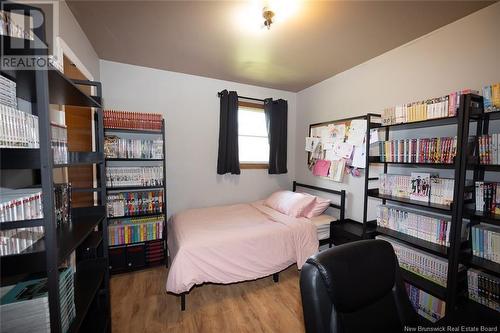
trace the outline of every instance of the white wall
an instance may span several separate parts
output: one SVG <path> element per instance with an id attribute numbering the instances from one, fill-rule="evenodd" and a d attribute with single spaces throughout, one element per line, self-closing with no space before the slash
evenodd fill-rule
<path id="1" fill-rule="evenodd" d="M 296 107 L 296 94 L 288 92 L 166 71 L 101 60 L 100 71 L 103 88 L 104 103 L 106 108 L 141 112 L 162 113 L 166 121 L 167 189 L 167 197 L 170 214 L 189 208 L 231 203 L 246 202 L 263 198 L 279 188 L 290 188 L 293 180 L 295 162 L 294 155 Z M 234 90 L 243 96 L 258 98 L 282 98 L 288 101 L 288 147 L 288 175 L 268 175 L 266 170 L 241 170 L 241 175 L 218 176 L 216 172 L 218 148 L 219 114 L 219 100 L 216 93 L 224 89 Z"/>
<path id="2" fill-rule="evenodd" d="M 59 1 L 59 37 L 62 38 L 66 45 L 63 45 L 63 49 L 67 56 L 77 65 L 84 75 L 92 75 L 93 80 L 99 80 L 99 58 L 93 47 L 69 8 L 65 1 Z"/>
<path id="3" fill-rule="evenodd" d="M 298 93 L 297 100 L 297 119 L 295 151 L 296 159 L 296 177 L 298 181 L 339 189 L 345 189 L 349 194 L 347 200 L 347 216 L 362 222 L 363 210 L 363 177 L 357 178 L 348 177 L 344 183 L 335 183 L 312 176 L 306 165 L 306 154 L 303 147 L 309 124 L 365 114 L 369 112 L 380 113 L 386 107 L 441 96 L 463 88 L 480 89 L 484 85 L 500 81 L 500 3 L 496 3 L 405 45 L 390 51 L 365 63 L 330 78 Z M 433 132 L 437 137 L 443 133 Z"/>

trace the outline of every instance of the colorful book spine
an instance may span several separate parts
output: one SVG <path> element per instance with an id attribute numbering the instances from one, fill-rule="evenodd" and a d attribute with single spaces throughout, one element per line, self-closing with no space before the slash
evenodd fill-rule
<path id="1" fill-rule="evenodd" d="M 435 214 L 425 214 L 421 212 L 408 209 L 396 206 L 384 205 L 379 205 L 377 213 L 377 225 L 386 228 L 417 238 L 440 245 L 449 246 L 450 221 L 448 217 L 442 216 Z"/>
<path id="2" fill-rule="evenodd" d="M 104 152 L 106 158 L 118 158 L 141 159 L 163 159 L 163 140 L 161 139 L 150 140 L 144 139 L 137 139 L 121 138 L 117 136 L 106 136 L 104 143 Z"/>
<path id="3" fill-rule="evenodd" d="M 473 226 L 471 230 L 472 246 L 472 251 L 473 255 L 479 257 L 498 263 L 500 263 L 500 227 L 488 224 L 479 223 L 481 224 Z"/>
<path id="4" fill-rule="evenodd" d="M 152 217 L 150 218 L 128 218 L 112 221 L 109 226 L 109 245 L 112 246 L 128 244 L 161 239 L 163 238 L 163 233 L 164 217 Z"/>
<path id="5" fill-rule="evenodd" d="M 500 183 L 493 182 L 475 181 L 475 199 L 476 211 L 487 212 L 493 214 L 500 214 Z"/>
<path id="6" fill-rule="evenodd" d="M 137 215 L 161 213 L 163 212 L 164 198 L 164 191 L 134 191 L 132 192 L 125 192 L 109 194 L 107 198 L 107 211 L 108 217 L 136 216 Z"/>
<path id="7" fill-rule="evenodd" d="M 162 114 L 144 113 L 109 110 L 104 110 L 104 126 L 108 128 L 136 129 L 153 130 L 161 131 L 162 126 Z"/>
<path id="8" fill-rule="evenodd" d="M 460 96 L 464 94 L 471 93 L 479 94 L 479 92 L 470 89 L 466 89 L 461 91 L 452 93 L 448 95 L 423 101 L 416 102 L 394 106 L 384 109 L 382 113 L 382 125 L 390 125 L 415 122 L 442 118 L 453 117 L 457 115 L 458 110 L 460 103 Z"/>
<path id="9" fill-rule="evenodd" d="M 18 110 L 15 108 L 0 104 L 0 148 L 39 148 L 39 144 L 38 117 Z"/>
<path id="10" fill-rule="evenodd" d="M 493 134 L 480 136 L 478 138 L 479 158 L 480 164 L 491 165 L 500 165 L 500 133 L 495 133 Z"/>
<path id="11" fill-rule="evenodd" d="M 159 166 L 157 167 L 106 167 L 106 187 L 146 186 L 163 186 L 163 166 Z"/>
<path id="12" fill-rule="evenodd" d="M 500 83 L 496 83 L 496 84 L 485 86 L 482 90 L 483 94 L 484 112 L 486 113 L 500 111 Z"/>
<path id="13" fill-rule="evenodd" d="M 445 309 L 446 303 L 443 301 L 425 292 L 410 284 L 405 283 L 407 293 L 414 308 L 417 313 L 428 320 L 432 322 L 436 322 L 445 316 Z"/>
<path id="14" fill-rule="evenodd" d="M 469 299 L 484 305 L 496 311 L 500 312 L 500 279 L 487 273 L 480 270 L 472 269 L 468 269 L 467 273 L 468 291 L 468 295 Z"/>
<path id="15" fill-rule="evenodd" d="M 422 277 L 442 286 L 446 288 L 447 282 L 447 274 L 448 264 L 447 260 L 431 254 L 408 246 L 391 238 L 383 236 L 378 236 L 375 238 L 384 240 L 392 244 L 397 257 L 400 267 Z"/>
<path id="16" fill-rule="evenodd" d="M 439 138 L 430 138 L 404 139 L 379 142 L 380 162 L 403 163 L 429 163 L 433 164 L 437 163 L 444 164 L 448 164 L 453 163 L 457 146 L 456 137 L 443 137 Z"/>

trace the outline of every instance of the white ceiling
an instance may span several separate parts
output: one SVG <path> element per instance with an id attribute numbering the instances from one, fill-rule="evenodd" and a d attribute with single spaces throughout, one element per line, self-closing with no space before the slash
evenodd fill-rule
<path id="1" fill-rule="evenodd" d="M 492 1 L 320 1 L 286 0 L 288 5 L 293 1 L 299 11 L 286 19 L 280 16 L 285 10 L 276 9 L 276 21 L 269 31 L 261 27 L 261 0 L 250 1 L 83 1 L 66 1 L 93 45 L 100 58 L 108 60 L 221 79 L 291 91 L 299 91 L 465 16 L 492 3 Z"/>

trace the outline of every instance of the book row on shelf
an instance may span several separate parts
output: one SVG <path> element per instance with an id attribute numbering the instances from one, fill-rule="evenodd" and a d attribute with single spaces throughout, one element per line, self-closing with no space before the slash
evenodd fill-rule
<path id="1" fill-rule="evenodd" d="M 500 214 L 500 183 L 493 182 L 475 181 L 475 193 L 476 211 L 492 213 L 493 214 Z"/>
<path id="2" fill-rule="evenodd" d="M 0 188 L 1 195 L 0 202 L 0 223 L 43 218 L 42 192 L 41 188 L 24 188 L 20 189 Z M 55 208 L 55 215 L 57 224 L 66 223 L 71 222 L 71 194 L 72 192 L 70 183 L 60 183 L 53 185 Z"/>
<path id="3" fill-rule="evenodd" d="M 66 126 L 57 125 L 55 124 L 51 124 L 51 147 L 53 155 L 53 160 L 55 164 L 63 164 L 68 163 L 68 147 L 67 130 Z"/>
<path id="4" fill-rule="evenodd" d="M 439 320 L 444 317 L 446 304 L 445 302 L 412 285 L 408 283 L 405 283 L 406 290 L 413 306 L 415 310 L 418 314 L 432 322 L 435 322 Z"/>
<path id="5" fill-rule="evenodd" d="M 5 148 L 39 148 L 38 117 L 16 109 L 16 108 L 11 107 L 0 104 L 0 147 Z"/>
<path id="6" fill-rule="evenodd" d="M 384 109 L 382 113 L 382 125 L 390 125 L 408 123 L 433 119 L 452 117 L 456 116 L 459 108 L 459 104 L 461 95 L 470 93 L 480 95 L 479 91 L 469 89 L 465 89 L 461 91 L 453 92 L 448 95 L 428 100 L 404 104 Z M 484 86 L 482 90 L 483 95 L 484 113 L 492 112 L 500 110 L 500 82 L 495 84 Z"/>
<path id="7" fill-rule="evenodd" d="M 162 114 L 144 113 L 123 111 L 109 110 L 104 110 L 104 127 L 109 128 L 135 129 L 152 130 L 156 130 L 160 131 L 162 127 Z"/>
<path id="8" fill-rule="evenodd" d="M 423 277 L 441 286 L 446 287 L 447 283 L 447 277 L 448 263 L 445 259 L 405 245 L 391 238 L 382 236 L 376 236 L 377 239 L 381 239 L 389 242 L 393 247 L 399 263 L 400 267 L 406 270 Z"/>
<path id="9" fill-rule="evenodd" d="M 117 136 L 106 136 L 104 142 L 104 152 L 106 158 L 114 158 L 159 159 L 163 159 L 163 140 L 161 139 L 150 140 L 144 139 L 133 139 L 121 138 Z"/>
<path id="10" fill-rule="evenodd" d="M 161 213 L 163 212 L 164 196 L 163 190 L 156 191 L 133 191 L 108 194 L 107 199 L 107 216 L 110 217 L 135 216 L 135 215 Z"/>
<path id="11" fill-rule="evenodd" d="M 42 193 L 41 188 L 30 188 L 18 189 L 0 188 L 1 195 L 0 204 L 0 223 L 21 220 L 34 219 L 43 218 Z"/>
<path id="12" fill-rule="evenodd" d="M 495 133 L 493 134 L 480 136 L 478 139 L 479 155 L 480 163 L 488 165 L 500 165 L 500 133 Z"/>
<path id="13" fill-rule="evenodd" d="M 463 94 L 472 93 L 480 93 L 478 92 L 468 89 L 458 92 L 454 92 L 448 95 L 423 101 L 414 102 L 395 106 L 384 109 L 382 113 L 382 125 L 389 125 L 405 123 L 457 116 L 456 115 L 459 107 L 460 96 Z"/>
<path id="14" fill-rule="evenodd" d="M 163 186 L 163 166 L 156 166 L 154 167 L 106 167 L 106 187 L 146 186 Z"/>
<path id="15" fill-rule="evenodd" d="M 486 113 L 498 111 L 500 111 L 500 83 L 497 83 L 492 85 L 484 86 L 482 90 L 483 95 L 484 111 Z"/>
<path id="16" fill-rule="evenodd" d="M 1 287 L 1 293 L 0 310 L 2 314 L 2 331 L 15 333 L 28 332 L 50 332 L 50 319 L 48 299 L 48 283 L 47 278 L 41 278 L 27 280 L 11 286 Z M 61 319 L 62 332 L 67 332 L 76 315 L 75 299 L 74 292 L 74 276 L 72 267 L 60 268 L 59 275 L 59 292 Z"/>
<path id="17" fill-rule="evenodd" d="M 478 225 L 476 225 L 471 228 L 472 242 L 472 251 L 473 255 L 479 257 L 498 263 L 500 263 L 500 227 L 494 225 L 481 223 Z"/>
<path id="18" fill-rule="evenodd" d="M 5 11 L 0 10 L 0 35 L 8 36 L 17 38 L 21 39 L 34 40 L 34 36 L 33 32 L 29 29 L 24 29 L 24 27 L 17 24 L 15 20 L 12 19 L 11 14 Z"/>
<path id="19" fill-rule="evenodd" d="M 439 178 L 428 173 L 412 173 L 409 175 L 381 174 L 379 177 L 379 194 L 401 198 L 414 200 L 441 205 L 450 206 L 453 201 L 454 187 L 454 179 Z M 473 195 L 469 192 L 464 199 L 467 199 Z"/>
<path id="20" fill-rule="evenodd" d="M 438 214 L 433 214 L 396 206 L 386 205 L 379 205 L 377 212 L 377 225 L 389 229 L 417 238 L 440 245 L 449 246 L 450 221 L 448 216 L 442 216 Z M 462 234 L 465 236 L 466 228 L 463 228 Z"/>
<path id="21" fill-rule="evenodd" d="M 496 311 L 500 312 L 500 279 L 489 274 L 483 271 L 474 269 L 468 269 L 467 273 L 468 289 L 468 295 L 469 299 L 484 305 Z"/>
<path id="22" fill-rule="evenodd" d="M 44 235 L 43 227 L 34 227 L 30 228 L 20 228 L 8 230 L 0 231 L 0 255 L 4 256 L 7 255 L 18 254 L 28 248 L 42 238 Z"/>
<path id="23" fill-rule="evenodd" d="M 153 240 L 162 239 L 163 235 L 164 216 L 159 216 L 157 217 L 146 217 L 126 218 L 118 220 L 113 220 L 109 225 L 109 245 L 112 246 L 121 245 Z"/>
<path id="24" fill-rule="evenodd" d="M 16 86 L 17 86 L 16 82 L 9 79 L 1 75 L 0 76 L 0 104 L 14 109 L 18 109 Z"/>
<path id="25" fill-rule="evenodd" d="M 380 160 L 382 162 L 413 163 L 452 163 L 456 155 L 457 143 L 457 137 L 441 137 L 439 138 L 401 139 L 397 140 L 383 141 L 379 142 Z"/>

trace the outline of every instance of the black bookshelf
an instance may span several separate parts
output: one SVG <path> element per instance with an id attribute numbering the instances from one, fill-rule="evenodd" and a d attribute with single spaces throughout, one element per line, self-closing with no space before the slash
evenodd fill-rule
<path id="1" fill-rule="evenodd" d="M 104 160 L 107 167 L 113 166 L 117 167 L 125 165 L 134 167 L 160 165 L 163 167 L 163 185 L 139 186 L 107 186 L 105 189 L 108 195 L 122 192 L 137 191 L 162 190 L 164 194 L 164 198 L 162 212 L 144 212 L 136 215 L 118 216 L 111 216 L 107 219 L 111 221 L 131 218 L 152 217 L 163 216 L 163 238 L 161 239 L 132 242 L 122 244 L 110 245 L 108 250 L 110 255 L 109 270 L 111 274 L 125 273 L 140 270 L 146 268 L 164 264 L 168 267 L 167 239 L 166 234 L 167 204 L 166 175 L 165 126 L 164 119 L 160 130 L 135 129 L 121 128 L 115 128 L 105 127 L 104 131 L 106 135 L 134 134 L 135 139 L 139 134 L 143 138 L 149 138 L 153 136 L 161 136 L 163 143 L 163 158 L 159 159 L 139 158 L 114 158 L 106 157 Z M 160 246 L 161 243 L 161 251 L 164 256 L 160 259 L 151 259 L 150 253 L 157 253 Z"/>
<path id="2" fill-rule="evenodd" d="M 47 288 L 50 323 L 50 331 L 54 333 L 62 332 L 60 305 L 59 268 L 62 264 L 67 262 L 73 252 L 77 253 L 82 247 L 93 246 L 96 235 L 100 233 L 101 239 L 97 244 L 96 258 L 83 262 L 76 257 L 77 272 L 74 278 L 74 287 L 76 314 L 68 332 L 84 332 L 80 329 L 90 322 L 95 322 L 95 318 L 89 316 L 89 311 L 98 294 L 103 305 L 101 312 L 104 327 L 111 328 L 110 321 L 109 282 L 107 243 L 107 220 L 104 209 L 106 202 L 105 188 L 99 189 L 96 206 L 72 209 L 72 221 L 57 227 L 54 209 L 55 205 L 53 192 L 54 186 L 53 172 L 55 168 L 63 168 L 87 164 L 96 166 L 98 184 L 104 179 L 104 162 L 101 142 L 103 138 L 103 117 L 101 103 L 102 90 L 99 82 L 72 80 L 51 66 L 46 70 L 1 70 L 1 75 L 16 82 L 16 96 L 31 103 L 31 112 L 38 117 L 40 147 L 35 149 L 22 149 L 0 148 L 0 167 L 3 171 L 22 169 L 32 170 L 34 182 L 32 185 L 41 188 L 43 195 L 42 206 L 43 218 L 38 219 L 0 223 L 1 230 L 6 230 L 39 226 L 44 226 L 44 236 L 30 247 L 18 254 L 0 256 L 2 286 L 11 285 L 34 276 L 47 278 Z M 69 152 L 69 162 L 65 164 L 54 164 L 51 144 L 51 128 L 49 104 L 67 105 L 93 108 L 96 142 L 96 146 L 93 152 Z M 11 43 L 21 41 L 8 36 L 2 36 L 2 55 L 23 55 L 47 57 L 47 49 L 31 49 L 28 42 L 24 43 L 24 48 L 11 48 Z M 2 9 L 8 12 L 15 11 L 28 17 L 36 10 L 43 13 L 41 9 L 18 3 L 2 2 Z M 33 27 L 33 32 L 39 40 L 45 41 L 45 25 Z M 80 89 L 81 85 L 92 86 L 96 92 L 95 96 L 89 96 Z"/>
<path id="3" fill-rule="evenodd" d="M 459 264 L 463 250 L 468 244 L 461 239 L 462 220 L 465 216 L 465 209 L 463 204 L 447 206 L 413 200 L 380 194 L 378 190 L 371 184 L 379 178 L 370 176 L 370 166 L 377 165 L 382 165 L 383 171 L 386 175 L 391 167 L 442 169 L 453 170 L 455 182 L 453 202 L 464 202 L 466 171 L 475 168 L 468 163 L 467 148 L 470 122 L 477 122 L 477 127 L 481 127 L 483 119 L 482 97 L 472 94 L 461 95 L 459 108 L 456 116 L 401 124 L 385 125 L 380 124 L 380 115 L 368 114 L 367 135 L 371 129 L 377 129 L 385 134 L 384 140 L 389 141 L 392 132 L 396 131 L 446 126 L 452 125 L 456 127 L 457 147 L 457 153 L 453 163 L 406 163 L 381 161 L 379 156 L 370 156 L 370 143 L 366 141 L 366 159 L 365 188 L 363 223 L 365 230 L 375 227 L 377 235 L 383 235 L 401 242 L 409 246 L 447 259 L 448 263 L 447 281 L 446 288 L 438 285 L 429 280 L 407 271 L 403 271 L 403 276 L 408 282 L 446 302 L 446 316 L 453 312 L 458 301 L 463 293 L 463 274 L 459 274 Z M 402 207 L 410 207 L 416 211 L 429 212 L 450 216 L 450 232 L 449 247 L 433 243 L 376 225 L 376 221 L 369 221 L 368 216 L 369 201 L 378 201 L 384 204 L 390 202 L 394 205 Z"/>
<path id="4" fill-rule="evenodd" d="M 481 270 L 489 274 L 500 277 L 500 264 L 487 259 L 472 255 L 472 236 L 469 236 L 469 251 L 463 253 L 461 260 L 466 266 Z M 471 220 L 469 234 L 472 234 L 472 227 L 480 223 L 489 224 L 496 226 L 500 226 L 500 215 L 482 211 L 477 211 L 474 206 L 466 208 L 463 216 Z M 476 138 L 482 135 L 486 135 L 490 134 L 490 120 L 500 120 L 500 111 L 486 113 L 482 112 L 476 114 L 478 121 L 475 134 Z M 479 181 L 485 181 L 486 172 L 492 172 L 496 174 L 500 171 L 500 165 L 492 165 L 480 164 L 479 160 L 479 156 L 476 155 L 471 166 L 473 170 L 473 178 L 474 182 Z M 479 146 L 476 139 L 475 146 L 475 152 L 479 152 Z M 499 320 L 500 318 L 500 314 L 498 314 Z"/>

